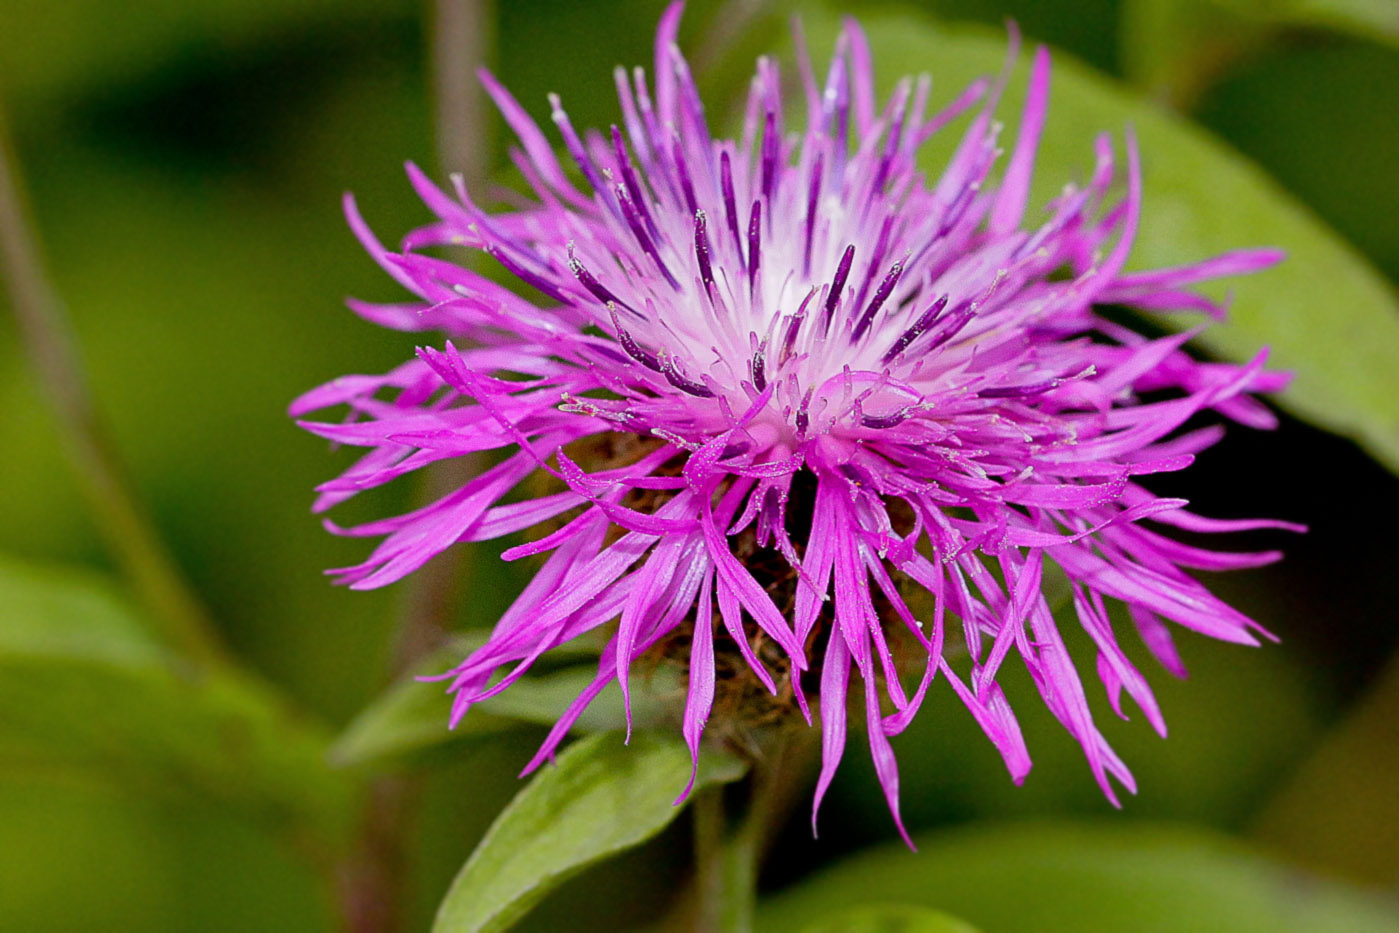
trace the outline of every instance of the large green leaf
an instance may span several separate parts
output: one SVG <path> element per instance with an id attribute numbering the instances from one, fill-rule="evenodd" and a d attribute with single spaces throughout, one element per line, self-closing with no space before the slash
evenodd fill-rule
<path id="1" fill-rule="evenodd" d="M 1037 933 L 1168 933 L 1185 930 L 1225 930 L 1235 933 L 1392 933 L 1399 928 L 1393 905 L 1271 862 L 1226 839 L 1195 830 L 1119 822 L 1112 825 L 1017 825 L 954 831 L 920 839 L 917 856 L 898 845 L 855 857 L 777 895 L 760 910 L 758 928 L 773 933 L 802 931 L 831 914 L 876 900 L 944 909 L 989 933 L 1012 933 L 1033 928 Z"/>
<path id="2" fill-rule="evenodd" d="M 1399 770 L 1399 655 L 1395 655 L 1362 698 L 1286 782 L 1256 821 L 1256 835 L 1267 843 L 1310 866 L 1393 889 L 1399 886 L 1399 794 L 1395 793 L 1394 776 Z"/>
<path id="3" fill-rule="evenodd" d="M 523 677 L 500 694 L 478 704 L 452 729 L 447 728 L 452 702 L 440 683 L 419 681 L 415 676 L 403 679 L 372 702 L 346 728 L 332 748 L 332 761 L 342 765 L 380 767 L 418 760 L 445 746 L 463 744 L 527 725 L 552 726 L 596 676 L 596 657 L 591 663 L 570 665 L 547 673 Z M 632 685 L 632 727 L 642 729 L 665 723 L 668 713 L 662 695 L 670 681 L 660 671 L 648 676 L 636 676 Z M 579 717 L 573 730 L 582 734 L 624 728 L 625 718 L 620 690 L 615 683 L 608 686 Z M 438 674 L 450 668 L 481 643 L 481 638 L 462 638 L 434 654 L 417 667 L 420 675 Z M 550 655 L 552 660 L 587 654 L 563 645 Z"/>
<path id="4" fill-rule="evenodd" d="M 863 907 L 818 920 L 803 930 L 803 933 L 977 933 L 975 928 L 942 912 L 923 907 L 903 905 L 875 905 Z"/>
<path id="5" fill-rule="evenodd" d="M 672 821 L 682 809 L 673 802 L 690 777 L 691 759 L 684 742 L 674 733 L 635 733 L 627 746 L 619 733 L 607 733 L 583 738 L 560 755 L 556 764 L 541 770 L 500 815 L 451 885 L 433 927 L 434 933 L 505 930 L 552 889 L 587 866 L 653 837 Z M 695 790 L 740 778 L 746 767 L 734 757 L 708 752 L 702 759 Z"/>
<path id="6" fill-rule="evenodd" d="M 1353 438 L 1390 467 L 1399 468 L 1399 308 L 1393 290 L 1364 259 L 1256 167 L 1205 132 L 1131 94 L 1107 78 L 1061 55 L 1056 58 L 1050 112 L 1035 173 L 1034 200 L 1042 205 L 1068 181 L 1083 179 L 1091 167 L 1093 139 L 1104 130 L 1119 134 L 1131 126 L 1139 139 L 1145 175 L 1143 217 L 1130 266 L 1144 268 L 1187 263 L 1240 247 L 1275 246 L 1287 250 L 1288 260 L 1272 270 L 1219 285 L 1214 293 L 1233 292 L 1230 321 L 1208 329 L 1198 340 L 1205 350 L 1234 361 L 1250 358 L 1263 344 L 1271 346 L 1270 364 L 1296 373 L 1295 383 L 1276 399 L 1281 406 L 1325 428 Z M 861 19 L 871 37 L 881 84 L 886 87 L 903 74 L 931 71 L 946 97 L 975 77 L 998 72 L 1005 54 L 1005 37 L 972 30 L 948 30 L 909 18 L 872 15 Z M 953 130 L 930 143 L 923 164 L 931 173 L 940 171 L 957 139 Z M 1022 61 L 1001 112 L 1009 119 L 1018 112 L 1027 68 Z M 836 22 L 807 17 L 815 48 L 829 48 Z M 1187 317 L 1156 317 L 1168 327 L 1195 323 Z"/>
<path id="7" fill-rule="evenodd" d="M 1137 84 L 1184 107 L 1193 104 L 1208 86 L 1240 59 L 1269 42 L 1283 29 L 1321 29 L 1334 31 L 1393 46 L 1399 44 L 1399 5 L 1389 0 L 1128 0 L 1122 12 L 1121 53 L 1126 74 Z"/>
<path id="8" fill-rule="evenodd" d="M 353 793 L 350 782 L 324 765 L 328 740 L 318 729 L 295 718 L 267 689 L 232 670 L 196 672 L 151 639 L 135 613 L 106 583 L 73 571 L 35 568 L 6 559 L 0 561 L 0 767 L 13 771 L 64 775 L 160 793 L 193 797 L 240 809 L 251 819 L 275 831 L 325 843 L 339 841 L 348 827 Z"/>
<path id="9" fill-rule="evenodd" d="M 132 9 L 89 0 L 56 0 L 41 7 L 23 3 L 0 4 L 0 80 L 12 91 L 41 93 L 87 86 L 157 68 L 172 59 L 192 58 L 196 50 L 226 54 L 231 46 L 262 36 L 293 33 L 313 25 L 372 15 L 410 15 L 414 7 L 399 0 L 343 0 L 333 4 L 318 0 L 202 0 L 196 4 L 172 0 L 143 0 L 140 15 L 132 15 Z"/>

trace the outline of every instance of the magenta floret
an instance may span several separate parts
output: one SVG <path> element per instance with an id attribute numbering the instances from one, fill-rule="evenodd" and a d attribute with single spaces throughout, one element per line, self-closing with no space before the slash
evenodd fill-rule
<path id="1" fill-rule="evenodd" d="M 977 82 L 940 113 L 928 113 L 929 82 L 904 79 L 882 106 L 874 99 L 870 52 L 858 25 L 847 21 L 823 87 L 805 65 L 805 128 L 789 131 L 775 63 L 760 59 L 739 140 L 713 138 L 676 38 L 678 3 L 660 21 L 654 78 L 616 71 L 623 126 L 579 136 L 554 97 L 553 120 L 586 189 L 574 184 L 539 127 L 488 73 L 481 79 L 523 146 L 511 153 L 535 197 L 522 208 L 486 214 L 457 181 L 445 192 L 410 164 L 409 178 L 438 221 L 408 235 L 399 253 L 383 248 L 346 198 L 351 226 L 377 262 L 416 297 L 408 304 L 350 306 L 390 329 L 444 331 L 451 340 L 382 376 L 345 376 L 300 398 L 292 414 L 348 405 L 348 419 L 302 425 L 333 442 L 369 448 L 360 461 L 318 491 L 317 512 L 439 460 L 495 450 L 504 457 L 459 489 L 414 512 L 334 532 L 383 538 L 366 562 L 333 573 L 361 590 L 398 581 L 453 544 L 540 530 L 505 556 L 548 555 L 487 642 L 449 674 L 456 722 L 478 701 L 506 689 L 548 650 L 597 628 L 611 633 L 594 682 L 559 721 L 529 769 L 548 759 L 583 709 L 614 679 L 628 695 L 628 671 L 641 655 L 683 633 L 689 685 L 681 729 L 695 756 L 716 699 L 716 652 L 737 653 L 764 690 L 789 692 L 794 709 L 811 721 L 804 690 L 816 685 L 823 752 L 816 807 L 843 755 L 851 677 L 858 677 L 874 766 L 898 822 L 898 774 L 888 738 L 905 728 L 941 674 L 1021 780 L 1031 759 L 996 675 L 1012 655 L 1024 664 L 1051 711 L 1081 745 L 1107 797 L 1134 780 L 1100 733 L 1042 584 L 1046 558 L 1064 572 L 1072 610 L 1098 652 L 1097 673 L 1116 712 L 1124 690 L 1162 735 L 1166 726 L 1146 681 L 1119 645 L 1105 599 L 1123 602 L 1144 643 L 1169 671 L 1183 673 L 1166 622 L 1237 644 L 1267 633 L 1185 573 L 1261 565 L 1279 554 L 1214 552 L 1174 541 L 1150 526 L 1206 532 L 1295 527 L 1280 522 L 1207 520 L 1139 486 L 1139 476 L 1182 469 L 1221 436 L 1218 427 L 1184 428 L 1201 411 L 1260 428 L 1274 418 L 1251 394 L 1282 389 L 1286 377 L 1263 370 L 1263 353 L 1246 365 L 1196 362 L 1182 347 L 1192 333 L 1150 339 L 1101 315 L 1101 305 L 1223 314 L 1188 286 L 1206 278 L 1252 272 L 1278 260 L 1276 251 L 1241 251 L 1180 268 L 1124 273 L 1143 201 L 1136 144 L 1126 137 L 1125 193 L 1113 200 L 1120 167 L 1108 137 L 1099 137 L 1091 179 L 1053 199 L 1038 227 L 1023 224 L 1037 145 L 1047 115 L 1049 53 L 1037 50 L 1018 134 L 998 183 L 990 175 L 1000 150 L 993 116 L 1005 79 Z M 481 249 L 546 300 L 535 302 L 423 249 L 447 244 Z M 971 120 L 942 176 L 928 186 L 915 163 L 921 145 L 963 115 Z M 517 502 L 505 497 L 540 470 L 552 476 L 554 492 Z M 908 604 L 915 589 L 929 593 L 923 618 Z"/>

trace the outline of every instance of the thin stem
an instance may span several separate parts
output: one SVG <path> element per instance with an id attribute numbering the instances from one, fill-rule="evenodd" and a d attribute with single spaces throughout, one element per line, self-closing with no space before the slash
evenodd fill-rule
<path id="1" fill-rule="evenodd" d="M 25 206 L 16 162 L 0 112 L 0 268 L 24 348 L 42 392 L 54 414 L 78 482 L 106 544 L 149 609 L 159 634 L 190 660 L 202 666 L 222 661 L 226 654 L 217 630 L 183 577 L 136 498 L 105 435 L 82 372 L 70 326 L 56 292 L 45 273 Z"/>
<path id="2" fill-rule="evenodd" d="M 726 879 L 724 848 L 726 825 L 721 787 L 704 790 L 698 795 L 692 805 L 696 873 L 693 929 L 698 933 L 720 933 L 723 929 L 724 904 L 726 892 Z"/>
<path id="3" fill-rule="evenodd" d="M 489 150 L 485 143 L 484 101 L 475 72 L 484 63 L 491 36 L 492 20 L 489 0 L 435 0 L 432 34 L 436 132 L 439 163 L 444 171 L 461 173 L 471 188 L 484 178 Z"/>
<path id="4" fill-rule="evenodd" d="M 802 786 L 793 770 L 802 768 L 801 749 L 780 736 L 766 749 L 763 757 L 755 763 L 749 780 L 750 796 L 747 808 L 737 828 L 731 828 L 724 810 L 724 788 L 712 788 L 699 794 L 693 804 L 696 877 L 693 895 L 693 928 L 701 933 L 749 933 L 754 929 L 758 878 L 762 861 L 793 798 L 794 786 Z"/>
<path id="5" fill-rule="evenodd" d="M 413 776 L 390 775 L 377 779 L 368 790 L 355 852 L 340 869 L 338 886 L 343 929 L 350 933 L 394 933 L 405 926 L 404 889 L 408 873 L 409 845 L 421 795 L 421 780 Z M 485 174 L 487 153 L 483 133 L 483 102 L 475 72 L 484 60 L 490 33 L 490 4 L 481 0 L 436 0 L 432 5 L 432 48 L 438 155 L 443 170 L 461 174 L 468 188 L 478 188 Z M 402 676 L 442 641 L 465 580 L 467 571 L 460 548 L 439 555 L 410 579 L 398 615 L 389 677 Z M 423 480 L 419 497 L 429 503 L 458 488 L 478 471 L 479 461 L 466 456 L 441 465 Z"/>

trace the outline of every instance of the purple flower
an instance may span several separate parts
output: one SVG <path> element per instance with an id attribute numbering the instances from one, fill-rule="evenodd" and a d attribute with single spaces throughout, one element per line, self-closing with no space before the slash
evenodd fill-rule
<path id="1" fill-rule="evenodd" d="M 364 563 L 333 572 L 356 589 L 398 581 L 452 544 L 536 531 L 505 559 L 539 555 L 539 569 L 483 645 L 449 674 L 456 722 L 477 702 L 507 689 L 547 651 L 591 631 L 607 636 L 596 679 L 557 724 L 527 771 L 548 760 L 584 708 L 613 680 L 628 698 L 628 673 L 642 657 L 677 660 L 688 677 L 682 732 L 696 756 L 706 724 L 721 718 L 813 721 L 806 694 L 814 688 L 824 753 L 812 818 L 845 750 L 850 692 L 860 695 L 873 763 L 897 823 L 898 775 L 889 739 L 906 728 L 930 689 L 954 690 L 1021 781 L 1031 759 L 996 675 L 1012 655 L 1027 668 L 1046 704 L 1078 742 L 1107 797 L 1134 780 L 1099 732 L 1046 590 L 1058 589 L 1097 651 L 1097 674 L 1119 715 L 1124 691 L 1162 735 L 1166 727 L 1146 681 L 1121 648 L 1107 601 L 1123 602 L 1141 639 L 1167 670 L 1183 673 L 1167 622 L 1226 641 L 1253 644 L 1262 627 L 1213 596 L 1185 571 L 1260 566 L 1280 555 L 1207 551 L 1161 534 L 1294 527 L 1277 522 L 1208 520 L 1140 486 L 1140 476 L 1183 469 L 1223 431 L 1190 420 L 1205 411 L 1260 429 L 1275 419 L 1250 393 L 1282 389 L 1286 376 L 1263 371 L 1263 354 L 1246 365 L 1196 362 L 1182 348 L 1194 331 L 1151 340 L 1101 312 L 1103 306 L 1223 313 L 1188 287 L 1201 280 L 1259 270 L 1280 258 L 1276 251 L 1241 251 L 1184 267 L 1124 273 L 1142 205 L 1135 141 L 1126 137 L 1125 188 L 1112 142 L 1100 136 L 1088 183 L 1065 188 L 1036 223 L 1024 223 L 1036 147 L 1046 116 L 1050 56 L 1038 49 L 1019 129 L 999 178 L 995 108 L 1006 79 L 978 81 L 942 110 L 930 111 L 929 81 L 904 79 L 882 105 L 874 96 L 869 47 L 857 25 L 847 22 L 823 83 L 801 62 L 805 113 L 792 114 L 773 61 L 759 60 L 738 140 L 713 138 L 687 65 L 674 44 L 681 4 L 672 5 L 659 25 L 654 76 L 616 70 L 622 125 L 579 135 L 554 97 L 553 120 L 579 182 L 523 108 L 486 72 L 480 78 L 521 142 L 511 156 L 534 192 L 507 211 L 484 212 L 457 179 L 446 192 L 410 164 L 410 180 L 438 220 L 408 235 L 396 254 L 381 246 L 347 198 L 349 223 L 375 260 L 415 297 L 402 305 L 350 304 L 363 317 L 392 329 L 444 331 L 454 339 L 381 376 L 345 376 L 300 398 L 293 414 L 348 405 L 346 420 L 302 424 L 328 440 L 369 449 L 344 475 L 320 487 L 316 512 L 434 462 L 496 450 L 499 461 L 446 497 L 407 514 L 334 532 L 384 539 Z M 424 250 L 444 244 L 481 249 L 526 287 L 527 297 Z M 915 164 L 921 145 L 962 118 L 968 123 L 942 176 L 929 184 Z"/>

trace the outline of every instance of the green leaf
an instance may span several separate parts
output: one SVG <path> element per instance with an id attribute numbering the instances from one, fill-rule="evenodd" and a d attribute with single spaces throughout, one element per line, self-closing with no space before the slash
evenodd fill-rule
<path id="1" fill-rule="evenodd" d="M 502 812 L 451 885 L 433 926 L 434 933 L 505 930 L 557 885 L 589 865 L 655 836 L 683 809 L 673 802 L 690 778 L 691 760 L 684 742 L 674 733 L 635 733 L 627 746 L 617 732 L 591 736 L 577 742 L 559 756 L 557 764 L 542 769 Z M 747 766 L 729 755 L 705 753 L 693 793 L 707 787 L 741 778 Z"/>
<path id="2" fill-rule="evenodd" d="M 1278 267 L 1216 286 L 1213 293 L 1233 292 L 1230 321 L 1207 329 L 1198 341 L 1205 350 L 1232 361 L 1251 358 L 1264 344 L 1271 347 L 1270 366 L 1296 372 L 1296 380 L 1275 402 L 1306 420 L 1354 439 L 1390 468 L 1399 468 L 1399 308 L 1394 291 L 1359 254 L 1255 166 L 1200 129 L 1134 95 L 1103 76 L 1059 54 L 1056 59 L 1049 116 L 1036 169 L 1032 204 L 1045 204 L 1067 181 L 1083 179 L 1091 168 L 1093 139 L 1101 132 L 1135 129 L 1143 158 L 1145 200 L 1131 267 L 1146 268 L 1187 263 L 1240 247 L 1277 246 L 1287 251 L 1288 259 Z M 888 88 L 901 75 L 931 70 L 946 99 L 975 77 L 998 72 L 1005 54 L 1005 37 L 974 30 L 947 30 L 909 18 L 871 15 L 862 19 L 873 44 L 881 85 Z M 955 126 L 928 145 L 921 163 L 931 173 L 941 172 L 956 141 Z M 1009 121 L 1018 113 L 1027 70 L 1022 60 L 1001 111 Z M 835 22 L 807 18 L 815 49 L 827 48 L 833 39 Z M 1195 323 L 1194 317 L 1164 315 L 1151 318 L 1165 326 L 1182 327 Z"/>
<path id="3" fill-rule="evenodd" d="M 34 16 L 34 9 L 23 4 L 0 4 L 0 83 L 20 94 L 45 93 L 91 86 L 152 70 L 161 63 L 215 50 L 226 55 L 229 48 L 270 35 L 289 33 L 321 23 L 411 14 L 413 7 L 399 0 L 351 0 L 331 5 L 315 0 L 202 0 L 198 3 L 185 3 L 180 0 L 144 0 L 140 17 L 96 0 L 60 0 L 45 7 L 43 16 Z"/>
<path id="4" fill-rule="evenodd" d="M 804 929 L 801 933 L 977 933 L 976 928 L 944 913 L 924 907 L 904 905 L 876 905 L 857 908 L 834 917 L 819 920 Z"/>
<path id="5" fill-rule="evenodd" d="M 1399 6 L 1389 0 L 1289 0 L 1285 2 L 1254 0 L 1225 0 L 1231 8 L 1248 15 L 1260 16 L 1282 24 L 1325 28 L 1392 45 L 1399 45 Z"/>
<path id="6" fill-rule="evenodd" d="M 1274 863 L 1222 837 L 1191 829 L 1118 822 L 1110 825 L 1018 825 L 953 831 L 920 839 L 918 855 L 896 845 L 857 856 L 778 894 L 760 910 L 758 928 L 773 933 L 804 931 L 830 915 L 876 899 L 947 910 L 990 933 L 1031 929 L 1039 933 L 1171 933 L 1182 930 L 1224 930 L 1240 933 L 1394 933 L 1399 924 L 1387 902 L 1320 879 L 1303 877 L 1296 869 Z"/>
<path id="7" fill-rule="evenodd" d="M 348 831 L 354 785 L 324 765 L 329 740 L 317 728 L 296 718 L 268 689 L 233 670 L 217 669 L 197 673 L 149 637 L 136 612 L 105 582 L 75 571 L 38 568 L 0 558 L 0 769 L 117 784 L 125 788 L 194 798 L 236 808 L 272 831 L 335 845 Z"/>
<path id="8" fill-rule="evenodd" d="M 346 728 L 332 749 L 332 760 L 339 765 L 381 767 L 412 762 L 446 746 L 468 743 L 528 725 L 552 726 L 597 675 L 596 658 L 591 664 L 570 666 L 548 673 L 523 677 L 502 693 L 473 707 L 454 729 L 447 728 L 452 702 L 440 683 L 419 681 L 410 677 L 394 685 L 362 711 Z M 633 679 L 632 723 L 637 730 L 663 724 L 669 715 L 662 695 L 672 686 L 661 671 Z M 581 714 L 573 731 L 588 733 L 624 728 L 625 720 L 620 689 L 613 683 Z M 456 664 L 481 642 L 481 638 L 459 640 L 428 658 L 419 668 L 418 674 L 438 674 Z M 561 646 L 550 657 L 568 657 L 567 646 Z"/>
<path id="9" fill-rule="evenodd" d="M 1255 835 L 1270 846 L 1306 864 L 1353 879 L 1393 888 L 1399 884 L 1399 794 L 1395 794 L 1393 776 L 1399 768 L 1399 655 L 1395 655 L 1362 698 L 1286 782 L 1256 820 Z"/>
<path id="10" fill-rule="evenodd" d="M 1125 73 L 1137 84 L 1185 109 L 1190 109 L 1208 87 L 1240 59 L 1274 40 L 1278 32 L 1285 29 L 1323 29 L 1392 46 L 1399 45 L 1399 5 L 1387 0 L 1128 0 L 1123 9 L 1120 46 Z"/>

